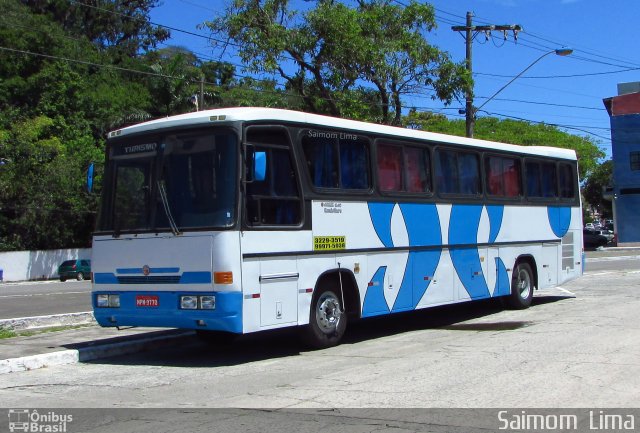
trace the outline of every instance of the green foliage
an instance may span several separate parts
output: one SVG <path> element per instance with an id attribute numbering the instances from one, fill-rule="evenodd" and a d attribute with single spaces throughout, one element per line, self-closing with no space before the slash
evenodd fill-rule
<path id="1" fill-rule="evenodd" d="M 587 180 L 585 181 L 582 193 L 585 201 L 584 205 L 594 207 L 602 217 L 608 219 L 612 218 L 612 204 L 610 200 L 604 199 L 603 194 L 604 189 L 613 185 L 613 160 L 607 160 L 597 166 Z"/>
<path id="2" fill-rule="evenodd" d="M 426 35 L 436 27 L 433 6 L 412 1 L 406 6 L 383 0 L 359 1 L 355 8 L 333 1 L 317 1 L 315 7 L 305 12 L 291 11 L 287 0 L 234 0 L 224 15 L 204 24 L 215 34 L 239 46 L 239 55 L 249 71 L 263 73 L 277 73 L 285 79 L 289 88 L 302 98 L 307 110 L 342 117 L 359 116 L 382 123 L 400 124 L 403 96 L 433 88 L 436 97 L 448 103 L 468 87 L 471 81 L 463 65 L 451 62 L 448 54 L 427 43 Z M 356 108 L 357 103 L 370 105 L 365 112 Z"/>

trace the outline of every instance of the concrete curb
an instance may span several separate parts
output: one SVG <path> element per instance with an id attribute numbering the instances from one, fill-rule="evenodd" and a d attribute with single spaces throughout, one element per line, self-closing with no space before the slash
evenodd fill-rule
<path id="1" fill-rule="evenodd" d="M 101 358 L 124 355 L 146 350 L 159 348 L 169 345 L 176 339 L 194 335 L 194 331 L 186 330 L 170 330 L 150 333 L 146 336 L 137 336 L 126 341 L 100 343 L 100 341 L 92 342 L 87 346 L 76 349 L 72 349 L 36 355 L 0 360 L 0 374 L 33 370 L 46 367 L 92 361 Z"/>
<path id="2" fill-rule="evenodd" d="M 0 328 L 2 328 L 16 331 L 36 329 L 49 328 L 59 326 L 73 326 L 91 324 L 96 323 L 92 312 L 81 312 L 77 313 L 70 313 L 54 315 L 28 317 L 7 319 L 0 319 Z"/>

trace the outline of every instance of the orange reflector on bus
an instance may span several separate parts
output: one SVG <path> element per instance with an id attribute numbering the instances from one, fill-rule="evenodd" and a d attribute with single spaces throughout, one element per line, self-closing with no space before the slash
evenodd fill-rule
<path id="1" fill-rule="evenodd" d="M 233 282 L 233 276 L 232 272 L 214 272 L 214 283 L 217 284 L 232 284 Z"/>

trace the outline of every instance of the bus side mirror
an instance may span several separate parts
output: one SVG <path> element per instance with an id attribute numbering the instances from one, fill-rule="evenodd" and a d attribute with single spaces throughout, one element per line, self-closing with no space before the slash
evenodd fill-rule
<path id="1" fill-rule="evenodd" d="M 88 168 L 87 173 L 86 184 L 87 192 L 92 194 L 93 190 L 93 183 L 94 173 L 95 167 L 94 169 L 95 164 L 91 163 Z"/>
<path id="2" fill-rule="evenodd" d="M 266 164 L 267 160 L 266 156 L 266 152 L 262 151 L 253 153 L 253 181 L 264 181 L 266 178 Z"/>

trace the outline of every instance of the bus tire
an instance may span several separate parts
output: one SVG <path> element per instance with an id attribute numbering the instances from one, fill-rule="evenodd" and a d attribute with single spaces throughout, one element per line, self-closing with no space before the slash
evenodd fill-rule
<path id="1" fill-rule="evenodd" d="M 525 262 L 521 262 L 516 267 L 512 275 L 511 290 L 511 294 L 507 300 L 509 306 L 514 309 L 526 309 L 531 305 L 533 296 L 534 286 L 534 279 L 533 272 L 530 265 Z"/>
<path id="2" fill-rule="evenodd" d="M 347 324 L 347 316 L 338 291 L 327 288 L 323 288 L 318 291 L 313 298 L 310 311 L 309 325 L 303 328 L 303 338 L 306 344 L 315 349 L 327 348 L 337 345 L 343 337 Z"/>

